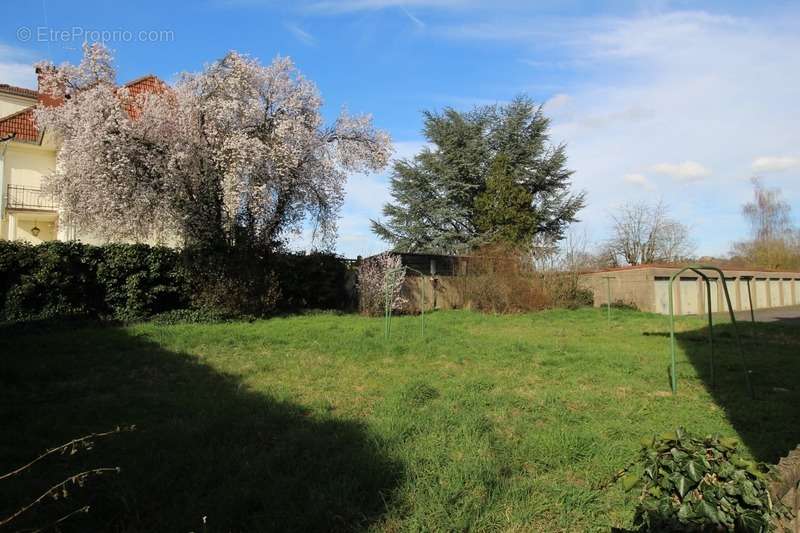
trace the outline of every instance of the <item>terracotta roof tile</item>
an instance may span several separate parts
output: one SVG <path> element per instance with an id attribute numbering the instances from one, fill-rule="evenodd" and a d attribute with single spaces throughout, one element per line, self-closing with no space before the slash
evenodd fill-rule
<path id="1" fill-rule="evenodd" d="M 39 132 L 35 123 L 34 112 L 35 106 L 30 106 L 0 120 L 0 139 L 14 134 L 13 140 L 25 142 L 39 142 Z"/>
<path id="2" fill-rule="evenodd" d="M 154 75 L 147 75 L 124 84 L 124 87 L 128 89 L 130 95 L 134 97 L 146 93 L 160 93 L 166 90 L 166 84 Z M 138 118 L 139 110 L 129 103 L 126 107 L 126 110 L 133 119 Z"/>
<path id="3" fill-rule="evenodd" d="M 0 119 L 0 140 L 12 136 L 14 141 L 23 142 L 41 142 L 41 134 L 35 123 L 34 111 L 36 106 L 34 105 Z M 150 92 L 156 93 L 166 90 L 166 84 L 154 75 L 148 75 L 124 84 L 132 96 Z M 6 84 L 0 84 L 0 92 L 36 99 L 41 101 L 40 94 L 34 90 L 11 86 Z M 139 112 L 131 105 L 127 105 L 126 108 L 129 114 L 135 118 Z"/>
<path id="4" fill-rule="evenodd" d="M 0 93 L 4 93 L 12 95 L 17 96 L 34 99 L 38 99 L 38 91 L 31 89 L 4 84 L 0 84 Z"/>
<path id="5" fill-rule="evenodd" d="M 145 75 L 125 83 L 123 86 L 131 89 L 132 90 L 137 90 L 137 88 L 147 87 L 155 89 L 164 86 L 164 82 L 154 75 L 150 74 Z"/>

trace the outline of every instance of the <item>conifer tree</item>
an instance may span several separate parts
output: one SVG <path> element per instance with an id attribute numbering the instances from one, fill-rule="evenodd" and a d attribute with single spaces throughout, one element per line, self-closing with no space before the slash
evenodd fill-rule
<path id="1" fill-rule="evenodd" d="M 584 204 L 584 194 L 570 192 L 571 171 L 566 168 L 565 145 L 552 145 L 548 135 L 549 120 L 528 96 L 519 96 L 508 104 L 479 107 L 464 113 L 447 107 L 442 113 L 425 112 L 423 133 L 430 145 L 411 159 L 397 161 L 393 168 L 390 185 L 393 201 L 383 206 L 384 221 L 372 221 L 373 231 L 399 251 L 460 253 L 494 240 L 505 240 L 518 245 L 530 245 L 535 237 L 547 237 L 558 241 Z"/>

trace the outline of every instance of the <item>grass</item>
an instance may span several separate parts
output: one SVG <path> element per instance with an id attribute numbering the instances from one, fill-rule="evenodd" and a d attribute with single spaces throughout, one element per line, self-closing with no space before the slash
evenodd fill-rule
<path id="1" fill-rule="evenodd" d="M 170 531 L 363 530 L 386 531 L 457 530 L 548 531 L 606 530 L 630 525 L 636 499 L 617 486 L 602 486 L 635 456 L 640 438 L 682 425 L 695 432 L 738 435 L 751 456 L 772 462 L 800 442 L 800 373 L 798 328 L 760 323 L 758 345 L 746 344 L 759 399 L 748 398 L 729 324 L 717 327 L 717 388 L 708 383 L 708 351 L 701 318 L 679 318 L 679 394 L 671 397 L 667 372 L 669 343 L 666 317 L 618 310 L 609 326 L 602 310 L 580 309 L 511 316 L 489 316 L 464 311 L 438 312 L 425 317 L 425 339 L 421 338 L 419 317 L 394 318 L 391 342 L 384 343 L 382 319 L 320 314 L 233 324 L 109 327 L 6 326 L 0 330 L 0 472 L 25 463 L 44 449 L 77 436 L 123 424 L 137 424 L 137 431 L 98 441 L 93 451 L 46 461 L 18 479 L 0 481 L 0 505 L 3 515 L 65 474 L 94 466 L 121 466 L 121 474 L 94 480 L 68 500 L 49 503 L 29 518 L 36 525 L 89 502 L 92 512 L 71 518 L 64 530 Z"/>

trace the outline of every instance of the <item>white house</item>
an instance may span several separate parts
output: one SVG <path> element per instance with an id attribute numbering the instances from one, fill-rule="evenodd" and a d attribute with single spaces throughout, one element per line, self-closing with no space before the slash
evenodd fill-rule
<path id="1" fill-rule="evenodd" d="M 37 243 L 52 240 L 70 240 L 79 239 L 85 242 L 97 242 L 103 240 L 89 235 L 79 235 L 64 221 L 59 219 L 58 207 L 51 196 L 42 191 L 42 178 L 55 170 L 58 144 L 46 131 L 40 131 L 35 122 L 34 111 L 37 106 L 61 105 L 61 101 L 39 91 L 0 83 L 0 240 L 21 240 Z M 149 75 L 124 84 L 133 94 L 154 90 L 163 83 L 154 76 Z"/>

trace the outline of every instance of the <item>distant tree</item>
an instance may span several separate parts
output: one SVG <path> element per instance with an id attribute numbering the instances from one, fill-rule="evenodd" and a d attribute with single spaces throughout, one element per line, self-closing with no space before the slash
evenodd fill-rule
<path id="1" fill-rule="evenodd" d="M 531 250 L 533 269 L 538 272 L 556 271 L 561 272 L 579 272 L 597 268 L 600 261 L 597 256 L 590 252 L 590 240 L 586 230 L 580 231 L 574 227 L 570 227 L 565 233 L 563 238 L 558 241 L 542 238 L 537 238 Z"/>
<path id="2" fill-rule="evenodd" d="M 633 265 L 661 262 L 675 262 L 684 259 L 692 253 L 693 247 L 687 227 L 679 222 L 668 217 L 666 206 L 661 202 L 652 205 L 642 202 L 626 204 L 611 216 L 613 223 L 613 236 L 606 244 L 604 255 L 610 257 L 613 263 Z"/>
<path id="3" fill-rule="evenodd" d="M 742 207 L 742 213 L 750 224 L 751 236 L 754 241 L 769 241 L 782 238 L 792 231 L 791 216 L 791 206 L 781 198 L 781 189 L 766 189 L 759 178 L 755 177 L 750 180 L 753 186 L 753 201 L 745 203 Z"/>
<path id="4" fill-rule="evenodd" d="M 62 141 L 55 170 L 46 180 L 47 187 L 55 193 L 64 216 L 79 228 L 112 238 L 147 239 L 158 233 L 181 237 L 186 244 L 237 245 L 244 243 L 260 251 L 276 248 L 291 234 L 302 228 L 305 221 L 312 221 L 323 244 L 332 243 L 347 173 L 382 169 L 390 154 L 389 135 L 374 129 L 370 116 L 352 116 L 344 112 L 331 124 L 325 126 L 321 112 L 322 101 L 315 85 L 300 74 L 288 58 L 276 58 L 270 65 L 232 51 L 197 73 L 183 73 L 174 86 L 139 94 L 117 85 L 110 52 L 100 44 L 85 45 L 83 61 L 78 65 L 40 65 L 45 91 L 55 98 L 69 97 L 60 105 L 37 109 L 37 122 Z"/>
<path id="5" fill-rule="evenodd" d="M 384 221 L 372 221 L 373 231 L 397 250 L 456 253 L 497 240 L 509 240 L 518 245 L 530 246 L 536 236 L 543 234 L 558 241 L 584 204 L 584 193 L 570 193 L 571 171 L 566 168 L 565 145 L 551 145 L 548 132 L 549 121 L 528 97 L 520 96 L 508 104 L 479 107 L 470 112 L 460 112 L 448 107 L 441 113 L 425 112 L 424 134 L 431 145 L 409 160 L 395 162 L 390 184 L 393 201 L 384 206 Z"/>
<path id="6" fill-rule="evenodd" d="M 742 212 L 750 227 L 750 239 L 734 244 L 733 259 L 737 263 L 770 268 L 800 268 L 800 230 L 792 225 L 791 206 L 784 200 L 780 189 L 766 189 L 760 179 L 753 177 L 753 200 L 742 205 Z"/>
<path id="7" fill-rule="evenodd" d="M 657 261 L 674 262 L 687 259 L 694 252 L 694 246 L 687 226 L 674 220 L 668 219 L 662 222 L 658 243 Z"/>

